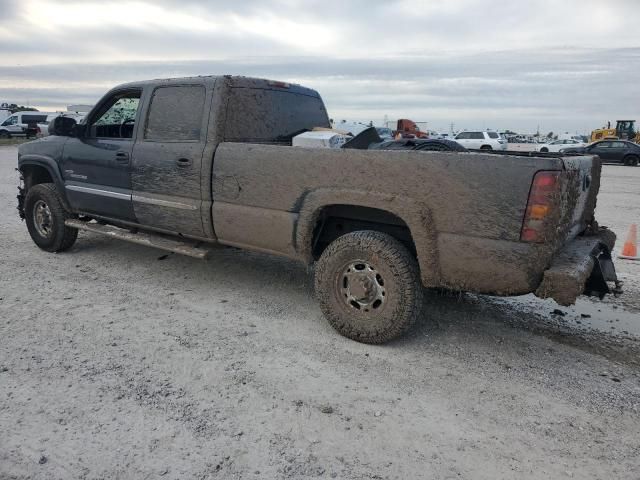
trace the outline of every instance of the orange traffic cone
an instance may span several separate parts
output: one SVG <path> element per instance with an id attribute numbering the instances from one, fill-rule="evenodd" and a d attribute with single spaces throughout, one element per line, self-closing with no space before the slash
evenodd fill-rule
<path id="1" fill-rule="evenodd" d="M 637 239 L 637 224 L 631 224 L 629 230 L 626 240 L 623 247 L 622 252 L 618 258 L 635 260 L 640 260 L 640 257 L 638 256 Z"/>

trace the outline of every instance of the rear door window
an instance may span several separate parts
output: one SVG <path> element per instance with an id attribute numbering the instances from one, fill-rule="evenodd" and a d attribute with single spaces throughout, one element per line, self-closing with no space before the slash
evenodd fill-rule
<path id="1" fill-rule="evenodd" d="M 488 132 L 489 137 L 493 139 L 499 138 L 499 137 L 498 133 L 494 132 Z"/>
<path id="2" fill-rule="evenodd" d="M 484 138 L 484 136 L 482 132 L 470 132 L 470 138 L 473 139 L 478 139 L 483 140 Z"/>
<path id="3" fill-rule="evenodd" d="M 316 127 L 330 127 L 328 117 L 322 100 L 316 96 L 284 90 L 236 87 L 231 89 L 229 100 L 227 106 L 225 129 L 225 140 L 233 142 L 280 143 L 290 143 L 293 136 L 310 130 Z"/>
<path id="4" fill-rule="evenodd" d="M 206 92 L 203 85 L 184 85 L 180 86 L 159 87 L 155 89 L 151 101 L 143 138 L 150 141 L 166 141 L 171 142 L 200 141 L 203 119 L 203 115 Z"/>
<path id="5" fill-rule="evenodd" d="M 23 124 L 36 123 L 40 123 L 46 121 L 47 117 L 47 115 L 28 114 L 24 114 L 23 116 L 22 114 L 22 122 Z"/>

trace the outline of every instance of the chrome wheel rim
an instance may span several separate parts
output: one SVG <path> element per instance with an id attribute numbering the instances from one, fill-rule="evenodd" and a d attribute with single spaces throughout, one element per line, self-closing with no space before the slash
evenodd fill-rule
<path id="1" fill-rule="evenodd" d="M 50 237 L 53 232 L 53 221 L 51 211 L 47 203 L 42 200 L 37 200 L 34 206 L 33 213 L 34 226 L 39 234 L 44 237 Z"/>
<path id="2" fill-rule="evenodd" d="M 384 306 L 386 298 L 386 290 L 384 280 L 378 270 L 372 265 L 365 261 L 354 261 L 345 266 L 338 278 L 338 288 L 341 296 L 347 306 L 353 310 L 366 313 L 378 311 Z"/>

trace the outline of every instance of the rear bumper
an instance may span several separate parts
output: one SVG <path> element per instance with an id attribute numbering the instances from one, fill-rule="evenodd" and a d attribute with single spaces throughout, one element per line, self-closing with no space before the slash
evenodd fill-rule
<path id="1" fill-rule="evenodd" d="M 535 295 L 541 298 L 551 298 L 561 305 L 570 305 L 576 302 L 577 297 L 583 294 L 596 295 L 601 298 L 608 293 L 621 293 L 620 287 L 611 257 L 611 252 L 615 243 L 616 236 L 613 232 L 602 227 L 597 234 L 577 237 L 563 248 L 555 257 L 550 267 L 544 272 L 543 279 L 536 291 Z M 610 288 L 609 282 L 613 282 L 615 286 Z"/>

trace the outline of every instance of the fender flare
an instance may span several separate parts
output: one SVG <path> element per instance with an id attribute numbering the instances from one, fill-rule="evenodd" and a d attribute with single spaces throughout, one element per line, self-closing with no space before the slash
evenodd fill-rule
<path id="1" fill-rule="evenodd" d="M 51 177 L 66 207 L 71 211 L 66 195 L 65 185 L 60 172 L 58 168 L 58 164 L 51 158 L 46 156 L 29 154 L 31 155 L 22 155 L 19 160 L 18 164 L 18 168 L 22 175 L 25 167 L 34 166 L 41 167 L 47 170 Z"/>
<path id="2" fill-rule="evenodd" d="M 440 286 L 440 274 L 437 243 L 437 233 L 430 208 L 426 205 L 405 196 L 377 192 L 324 188 L 306 192 L 298 204 L 301 205 L 294 235 L 294 243 L 297 253 L 304 262 L 310 265 L 313 261 L 312 247 L 314 231 L 322 209 L 334 205 L 347 205 L 374 208 L 391 213 L 405 222 L 409 229 L 416 248 L 422 281 L 425 286 L 430 287 Z"/>

